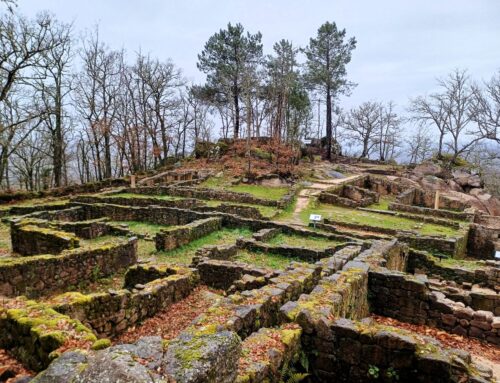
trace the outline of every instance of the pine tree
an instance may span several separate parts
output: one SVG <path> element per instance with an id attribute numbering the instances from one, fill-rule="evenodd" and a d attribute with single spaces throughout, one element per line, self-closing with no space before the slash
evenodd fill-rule
<path id="1" fill-rule="evenodd" d="M 316 38 L 311 38 L 308 46 L 306 47 L 305 52 L 307 58 L 306 67 L 306 80 L 311 87 L 316 89 L 325 94 L 326 100 L 326 113 L 327 159 L 331 160 L 332 150 L 332 100 L 339 96 L 338 95 L 347 93 L 355 85 L 347 81 L 346 65 L 350 62 L 352 53 L 356 46 L 356 41 L 354 37 L 347 39 L 345 29 L 339 31 L 335 23 L 326 22 L 318 30 Z"/>

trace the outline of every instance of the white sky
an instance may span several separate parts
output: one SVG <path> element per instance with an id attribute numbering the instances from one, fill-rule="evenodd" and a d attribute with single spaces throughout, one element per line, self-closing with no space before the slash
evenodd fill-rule
<path id="1" fill-rule="evenodd" d="M 210 35 L 232 22 L 241 22 L 249 32 L 262 32 L 265 52 L 271 53 L 273 43 L 282 38 L 290 39 L 297 45 L 304 46 L 324 21 L 335 21 L 339 27 L 347 29 L 348 35 L 357 37 L 358 46 L 348 67 L 349 79 L 359 84 L 350 98 L 342 101 L 346 108 L 368 100 L 394 101 L 404 107 L 410 97 L 431 92 L 435 86 L 435 78 L 446 74 L 455 68 L 467 68 L 474 79 L 489 78 L 500 66 L 500 0 L 266 0 L 141 0 L 19 0 L 19 11 L 31 16 L 42 10 L 49 10 L 64 21 L 74 21 L 76 31 L 83 31 L 99 22 L 102 39 L 114 48 L 124 48 L 131 52 L 140 50 L 162 59 L 170 57 L 190 81 L 202 82 L 204 77 L 196 68 L 197 55 Z"/>

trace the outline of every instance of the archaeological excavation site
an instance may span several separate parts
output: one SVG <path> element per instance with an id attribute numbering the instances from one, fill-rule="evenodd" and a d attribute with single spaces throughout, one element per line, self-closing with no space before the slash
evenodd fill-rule
<path id="1" fill-rule="evenodd" d="M 469 184 L 478 180 L 458 172 L 453 180 L 438 178 L 436 165 L 424 164 L 412 169 L 368 162 L 347 162 L 343 164 L 318 163 L 302 165 L 301 177 L 290 180 L 271 174 L 253 179 L 227 177 L 224 171 L 181 168 L 146 177 L 90 184 L 41 198 L 11 202 L 2 206 L 0 277 L 0 348 L 10 365 L 1 372 L 22 382 L 239 382 L 494 382 L 500 360 L 500 263 L 494 256 L 500 245 L 499 201 Z M 450 190 L 450 183 L 461 184 L 462 192 Z"/>
<path id="2" fill-rule="evenodd" d="M 0 383 L 500 383 L 500 0 L 432 0 L 412 1 L 284 0 L 0 0 Z"/>

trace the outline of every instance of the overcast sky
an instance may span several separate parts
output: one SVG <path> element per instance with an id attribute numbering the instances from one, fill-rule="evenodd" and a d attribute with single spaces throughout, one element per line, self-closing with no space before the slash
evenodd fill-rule
<path id="1" fill-rule="evenodd" d="M 73 21 L 78 32 L 99 23 L 102 39 L 114 48 L 124 48 L 130 52 L 140 50 L 162 59 L 171 58 L 182 70 L 188 79 L 195 82 L 203 81 L 204 77 L 196 68 L 197 55 L 210 35 L 229 23 L 241 22 L 249 32 L 262 32 L 265 53 L 271 53 L 273 43 L 285 37 L 300 46 L 305 46 L 324 21 L 335 21 L 339 27 L 346 28 L 348 35 L 357 37 L 358 45 L 348 69 L 349 79 L 359 84 L 350 98 L 342 101 L 345 108 L 367 100 L 394 101 L 401 106 L 406 105 L 409 97 L 431 92 L 435 86 L 435 78 L 446 74 L 455 68 L 467 68 L 474 79 L 489 78 L 500 66 L 500 0 L 258 0 L 19 0 L 19 11 L 31 16 L 42 10 L 49 10 L 64 21 Z"/>

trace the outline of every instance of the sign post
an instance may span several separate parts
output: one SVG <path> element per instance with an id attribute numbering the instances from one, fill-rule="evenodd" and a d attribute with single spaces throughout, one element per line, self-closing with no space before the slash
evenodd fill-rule
<path id="1" fill-rule="evenodd" d="M 309 220 L 313 223 L 313 227 L 316 228 L 316 223 L 321 222 L 322 218 L 322 216 L 318 214 L 310 214 Z"/>

